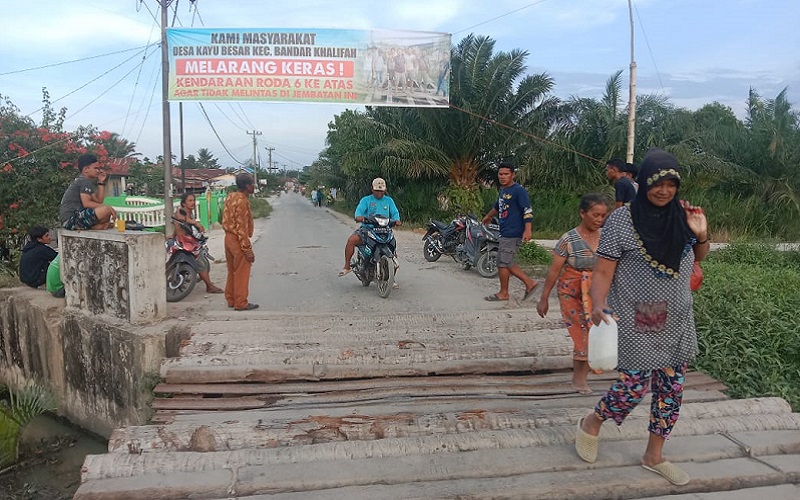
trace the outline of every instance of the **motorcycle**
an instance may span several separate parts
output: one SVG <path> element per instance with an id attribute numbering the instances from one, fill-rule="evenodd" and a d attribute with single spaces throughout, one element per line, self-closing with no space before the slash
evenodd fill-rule
<path id="1" fill-rule="evenodd" d="M 357 252 L 351 263 L 351 268 L 356 276 L 361 282 L 364 287 L 369 286 L 372 281 L 376 281 L 378 295 L 383 298 L 387 298 L 391 293 L 394 283 L 396 265 L 394 256 L 396 245 L 391 228 L 395 225 L 395 221 L 390 221 L 387 217 L 377 215 L 363 219 L 364 223 L 369 225 L 367 231 L 366 243 L 357 247 Z"/>
<path id="2" fill-rule="evenodd" d="M 198 262 L 205 261 L 207 267 L 209 260 L 213 260 L 207 249 L 207 237 L 198 231 L 194 226 L 173 217 L 173 222 L 180 227 L 182 233 L 166 240 L 165 244 L 166 252 L 166 276 L 167 286 L 166 293 L 168 302 L 178 302 L 188 296 L 193 290 L 198 280 Z"/>
<path id="3" fill-rule="evenodd" d="M 476 219 L 475 215 L 468 215 L 459 213 L 455 217 L 449 224 L 433 219 L 429 219 L 428 229 L 423 238 L 424 243 L 423 248 L 423 252 L 425 259 L 429 262 L 435 262 L 443 255 L 449 255 L 456 260 L 456 250 L 457 246 L 464 243 L 465 237 L 466 219 L 471 218 Z"/>
<path id="4" fill-rule="evenodd" d="M 455 258 L 465 270 L 475 267 L 481 276 L 487 278 L 493 278 L 498 275 L 497 262 L 497 257 L 499 249 L 499 224 L 483 224 L 469 217 L 465 231 L 466 237 L 464 243 L 457 246 Z"/>

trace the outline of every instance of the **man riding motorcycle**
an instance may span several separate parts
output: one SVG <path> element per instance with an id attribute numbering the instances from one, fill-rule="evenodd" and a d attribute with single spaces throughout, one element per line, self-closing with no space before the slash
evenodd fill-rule
<path id="1" fill-rule="evenodd" d="M 401 224 L 399 212 L 394 201 L 390 196 L 386 195 L 386 181 L 379 177 L 372 180 L 372 194 L 364 197 L 360 201 L 355 211 L 355 221 L 362 223 L 362 226 L 353 232 L 349 237 L 346 244 L 345 253 L 345 261 L 343 269 L 339 272 L 339 276 L 345 276 L 351 272 L 350 263 L 357 246 L 362 245 L 366 243 L 366 232 L 368 228 L 364 222 L 365 218 L 377 215 L 382 215 L 394 222 L 394 226 L 400 226 Z M 395 255 L 395 268 L 399 267 L 396 256 L 396 249 L 392 248 Z M 393 288 L 398 288 L 396 281 Z"/>

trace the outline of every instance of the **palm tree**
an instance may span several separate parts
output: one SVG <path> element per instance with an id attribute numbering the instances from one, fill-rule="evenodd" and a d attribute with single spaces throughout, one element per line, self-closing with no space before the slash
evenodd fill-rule
<path id="1" fill-rule="evenodd" d="M 378 172 L 393 173 L 403 177 L 448 179 L 452 190 L 472 193 L 472 204 L 478 203 L 477 192 L 479 181 L 496 159 L 513 155 L 516 148 L 525 142 L 516 129 L 546 131 L 549 126 L 546 110 L 554 108 L 557 101 L 547 95 L 553 86 L 553 80 L 545 74 L 524 76 L 527 52 L 520 50 L 494 53 L 495 42 L 488 37 L 468 35 L 451 51 L 451 105 L 450 109 L 390 108 L 369 108 L 365 114 L 350 113 L 329 130 L 328 145 L 336 144 L 343 171 L 356 171 L 372 164 Z M 329 147 L 328 155 L 336 153 Z"/>

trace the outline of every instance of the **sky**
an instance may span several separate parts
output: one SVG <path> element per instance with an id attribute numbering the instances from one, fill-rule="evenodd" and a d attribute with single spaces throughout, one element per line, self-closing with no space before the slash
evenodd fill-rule
<path id="1" fill-rule="evenodd" d="M 451 33 L 453 45 L 471 33 L 494 38 L 496 51 L 526 50 L 528 74 L 546 73 L 555 80 L 554 96 L 600 98 L 609 77 L 622 69 L 625 100 L 629 81 L 630 21 L 627 0 L 307 0 L 292 0 L 286 3 L 255 0 L 186 0 L 170 1 L 170 23 L 175 26 L 204 28 L 317 28 L 366 30 L 389 29 Z M 141 51 L 143 47 L 160 39 L 160 17 L 158 0 L 41 0 L 37 2 L 9 2 L 3 7 L 5 24 L 0 45 L 0 93 L 38 123 L 41 119 L 42 89 L 46 87 L 55 108 L 67 107 L 66 131 L 86 124 L 117 133 L 135 144 L 142 156 L 153 159 L 163 153 L 160 50 Z M 637 94 L 663 94 L 674 106 L 695 109 L 717 100 L 742 118 L 750 87 L 763 97 L 773 99 L 785 86 L 795 110 L 800 108 L 800 0 L 633 0 L 635 58 L 637 66 Z M 235 167 L 253 157 L 252 131 L 257 131 L 257 153 L 266 165 L 268 147 L 273 149 L 273 163 L 292 170 L 312 163 L 324 147 L 328 124 L 346 105 L 254 102 L 204 102 L 206 118 L 198 102 L 183 103 L 184 154 L 196 154 L 200 148 L 208 148 L 224 167 Z M 178 103 L 171 103 L 173 155 L 180 155 Z"/>

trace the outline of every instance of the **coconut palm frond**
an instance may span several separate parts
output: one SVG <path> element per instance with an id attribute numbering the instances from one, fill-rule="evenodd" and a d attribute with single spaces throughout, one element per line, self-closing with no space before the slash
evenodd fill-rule
<path id="1" fill-rule="evenodd" d="M 18 444 L 20 431 L 37 416 L 49 411 L 54 411 L 56 407 L 54 398 L 47 390 L 37 384 L 30 384 L 18 390 L 11 390 L 7 393 L 9 399 L 0 401 L 0 467 L 15 462 L 18 458 L 19 453 Z"/>

